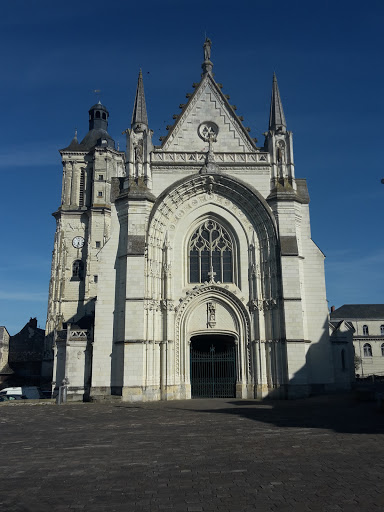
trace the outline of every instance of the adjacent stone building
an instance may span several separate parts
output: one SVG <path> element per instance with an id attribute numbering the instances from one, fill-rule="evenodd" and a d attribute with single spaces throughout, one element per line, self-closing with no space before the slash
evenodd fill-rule
<path id="1" fill-rule="evenodd" d="M 353 345 L 355 354 L 358 356 L 359 365 L 356 369 L 356 373 L 363 378 L 372 375 L 379 375 L 384 376 L 384 304 L 346 304 L 337 309 L 332 309 L 330 317 L 332 324 L 335 324 L 344 321 L 353 332 Z"/>
<path id="2" fill-rule="evenodd" d="M 8 383 L 7 386 L 39 386 L 43 390 L 48 392 L 51 388 L 53 363 L 53 352 L 50 339 L 45 337 L 45 331 L 37 326 L 37 318 L 30 318 L 26 325 L 16 334 L 11 337 L 5 327 L 0 327 L 0 384 Z"/>
<path id="3" fill-rule="evenodd" d="M 0 326 L 0 385 L 4 383 L 11 377 L 14 372 L 10 367 L 8 363 L 9 351 L 9 344 L 10 336 L 5 326 Z"/>
<path id="4" fill-rule="evenodd" d="M 101 399 L 115 395 L 129 401 L 190 398 L 202 396 L 265 397 L 295 397 L 337 388 L 337 368 L 334 364 L 325 288 L 323 253 L 311 239 L 307 181 L 295 177 L 292 133 L 288 129 L 275 75 L 273 79 L 270 116 L 264 143 L 258 146 L 212 73 L 211 42 L 207 39 L 204 45 L 203 73 L 174 119 L 160 145 L 154 145 L 148 119 L 141 71 L 139 76 L 131 123 L 126 132 L 126 153 L 118 150 L 108 132 L 109 112 L 100 102 L 89 109 L 89 131 L 80 143 L 75 136 L 70 145 L 60 151 L 63 165 L 62 200 L 55 215 L 56 223 L 46 334 L 54 349 L 54 389 L 66 381 L 70 399 Z"/>
<path id="5" fill-rule="evenodd" d="M 42 386 L 44 389 L 51 384 L 53 356 L 52 349 L 45 351 L 45 331 L 37 326 L 37 318 L 30 318 L 26 325 L 16 334 L 10 337 L 9 354 L 9 364 L 14 372 L 12 382 L 16 385 L 25 385 Z"/>

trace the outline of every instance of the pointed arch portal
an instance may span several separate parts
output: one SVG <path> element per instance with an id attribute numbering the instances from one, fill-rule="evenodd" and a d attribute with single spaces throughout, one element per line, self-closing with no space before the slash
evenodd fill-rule
<path id="1" fill-rule="evenodd" d="M 190 371 L 191 379 L 191 398 L 234 398 L 236 394 L 236 348 L 234 336 L 219 334 L 204 334 L 191 337 Z"/>

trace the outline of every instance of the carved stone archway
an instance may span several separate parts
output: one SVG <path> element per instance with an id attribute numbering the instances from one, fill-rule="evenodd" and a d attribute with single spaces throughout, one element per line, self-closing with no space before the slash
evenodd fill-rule
<path id="1" fill-rule="evenodd" d="M 237 356 L 237 377 L 236 396 L 244 398 L 253 396 L 254 375 L 255 369 L 253 359 L 252 348 L 250 342 L 250 318 L 247 309 L 242 300 L 238 297 L 224 285 L 206 283 L 195 287 L 182 299 L 176 308 L 175 325 L 175 368 L 180 377 L 180 381 L 185 385 L 186 390 L 190 390 L 190 341 L 192 336 L 201 335 L 229 335 L 235 339 Z M 201 318 L 201 322 L 199 326 L 191 320 L 198 310 L 207 312 L 205 318 Z M 209 307 L 213 304 L 215 305 L 215 313 L 213 317 Z M 232 318 L 232 323 L 225 319 L 225 315 Z"/>

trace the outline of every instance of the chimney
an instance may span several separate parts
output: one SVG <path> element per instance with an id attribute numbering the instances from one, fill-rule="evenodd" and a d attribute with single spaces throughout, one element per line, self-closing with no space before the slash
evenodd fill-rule
<path id="1" fill-rule="evenodd" d="M 332 314 L 335 310 L 335 306 L 331 306 L 331 312 Z"/>

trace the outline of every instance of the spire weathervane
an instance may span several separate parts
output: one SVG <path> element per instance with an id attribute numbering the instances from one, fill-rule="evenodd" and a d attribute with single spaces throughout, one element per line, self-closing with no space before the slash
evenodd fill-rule
<path id="1" fill-rule="evenodd" d="M 96 95 L 96 97 L 98 101 L 98 103 L 102 103 L 100 101 L 101 90 L 99 89 L 94 89 L 93 91 Z"/>

